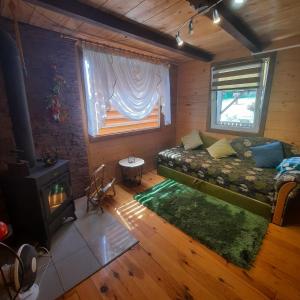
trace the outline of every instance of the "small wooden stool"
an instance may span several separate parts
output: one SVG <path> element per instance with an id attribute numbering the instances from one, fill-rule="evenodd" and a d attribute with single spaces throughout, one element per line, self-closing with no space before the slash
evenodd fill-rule
<path id="1" fill-rule="evenodd" d="M 87 212 L 89 211 L 90 205 L 91 203 L 93 207 L 94 207 L 98 206 L 98 210 L 99 208 L 103 214 L 103 210 L 102 203 L 106 196 L 107 197 L 110 190 L 112 190 L 114 197 L 116 194 L 115 189 L 114 184 L 115 186 L 115 181 L 116 179 L 114 178 L 106 184 L 104 184 L 105 176 L 105 166 L 103 163 L 101 166 L 94 171 L 90 179 L 90 182 L 89 186 L 85 189 L 87 197 Z"/>

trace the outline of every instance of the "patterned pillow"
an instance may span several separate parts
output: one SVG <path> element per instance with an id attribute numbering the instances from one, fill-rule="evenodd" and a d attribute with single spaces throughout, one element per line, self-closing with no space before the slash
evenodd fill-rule
<path id="1" fill-rule="evenodd" d="M 291 157 L 293 158 L 288 158 L 283 160 L 280 165 L 276 168 L 280 175 L 289 171 L 299 171 L 300 173 L 300 157 Z"/>
<path id="2" fill-rule="evenodd" d="M 257 146 L 274 142 L 278 141 L 276 140 L 264 137 L 253 137 L 249 136 L 251 137 L 241 137 L 233 139 L 231 143 L 232 146 L 237 153 L 238 157 L 241 159 L 252 159 L 252 154 L 251 147 L 253 147 Z M 298 153 L 298 152 L 296 148 L 292 145 L 282 142 L 283 147 L 284 151 L 284 156 L 285 158 L 295 156 L 300 156 L 296 154 Z"/>

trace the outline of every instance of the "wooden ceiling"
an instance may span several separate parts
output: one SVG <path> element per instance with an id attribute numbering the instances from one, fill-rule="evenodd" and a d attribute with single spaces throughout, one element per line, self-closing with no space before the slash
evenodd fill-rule
<path id="1" fill-rule="evenodd" d="M 16 7 L 16 13 L 19 21 L 59 32 L 79 38 L 109 45 L 168 60 L 172 62 L 179 63 L 189 60 L 186 56 L 135 39 L 124 34 L 118 33 L 45 9 L 20 0 L 14 0 Z M 127 0 L 82 0 L 80 1 L 102 10 L 108 11 L 123 18 L 128 18 L 167 34 L 175 36 L 179 26 L 196 13 L 186 0 Z M 273 42 L 280 41 L 290 38 L 300 38 L 300 0 L 247 0 L 245 5 L 235 10 L 236 14 L 244 19 L 263 41 Z M 241 44 L 219 26 L 213 24 L 210 19 L 205 16 L 196 16 L 194 20 L 194 34 L 189 36 L 187 27 L 182 28 L 181 35 L 185 42 L 218 55 L 229 53 L 234 50 L 246 50 Z M 0 14 L 5 17 L 12 18 L 8 3 L 12 0 L 0 0 Z"/>
<path id="2" fill-rule="evenodd" d="M 259 35 L 263 39 L 272 41 L 272 42 L 298 36 L 300 35 L 300 0 L 250 0 L 240 9 L 239 14 Z"/>

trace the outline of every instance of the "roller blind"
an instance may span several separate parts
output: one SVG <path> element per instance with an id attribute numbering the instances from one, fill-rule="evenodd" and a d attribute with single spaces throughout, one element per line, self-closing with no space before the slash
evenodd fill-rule
<path id="1" fill-rule="evenodd" d="M 230 90 L 250 88 L 258 88 L 260 85 L 262 75 L 263 65 L 263 60 L 253 60 L 240 63 L 216 66 L 212 67 L 211 91 L 226 90 Z"/>
<path id="2" fill-rule="evenodd" d="M 160 106 L 156 105 L 153 110 L 149 116 L 143 119 L 138 121 L 134 121 L 127 118 L 121 114 L 116 110 L 112 108 L 107 112 L 107 116 L 105 120 L 104 124 L 100 130 L 99 134 L 102 136 L 115 134 L 119 134 L 129 132 L 141 130 L 152 129 L 160 127 Z"/>

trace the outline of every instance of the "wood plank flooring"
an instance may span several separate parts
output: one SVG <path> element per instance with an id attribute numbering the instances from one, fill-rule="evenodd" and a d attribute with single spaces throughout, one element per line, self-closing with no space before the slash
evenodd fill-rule
<path id="1" fill-rule="evenodd" d="M 133 248 L 64 295 L 60 300 L 112 299 L 116 300 L 129 299 L 137 300 L 184 299 L 188 300 L 193 299 L 276 299 L 293 300 L 300 299 L 300 226 L 279 227 L 271 223 L 260 252 L 253 267 L 248 271 L 237 267 L 227 262 L 215 253 L 166 222 L 151 211 L 137 203 L 132 197 L 136 193 L 142 191 L 165 179 L 159 176 L 154 171 L 144 175 L 142 184 L 139 188 L 129 189 L 118 185 L 116 199 L 107 204 L 106 209 L 118 218 L 132 233 L 141 242 Z"/>

